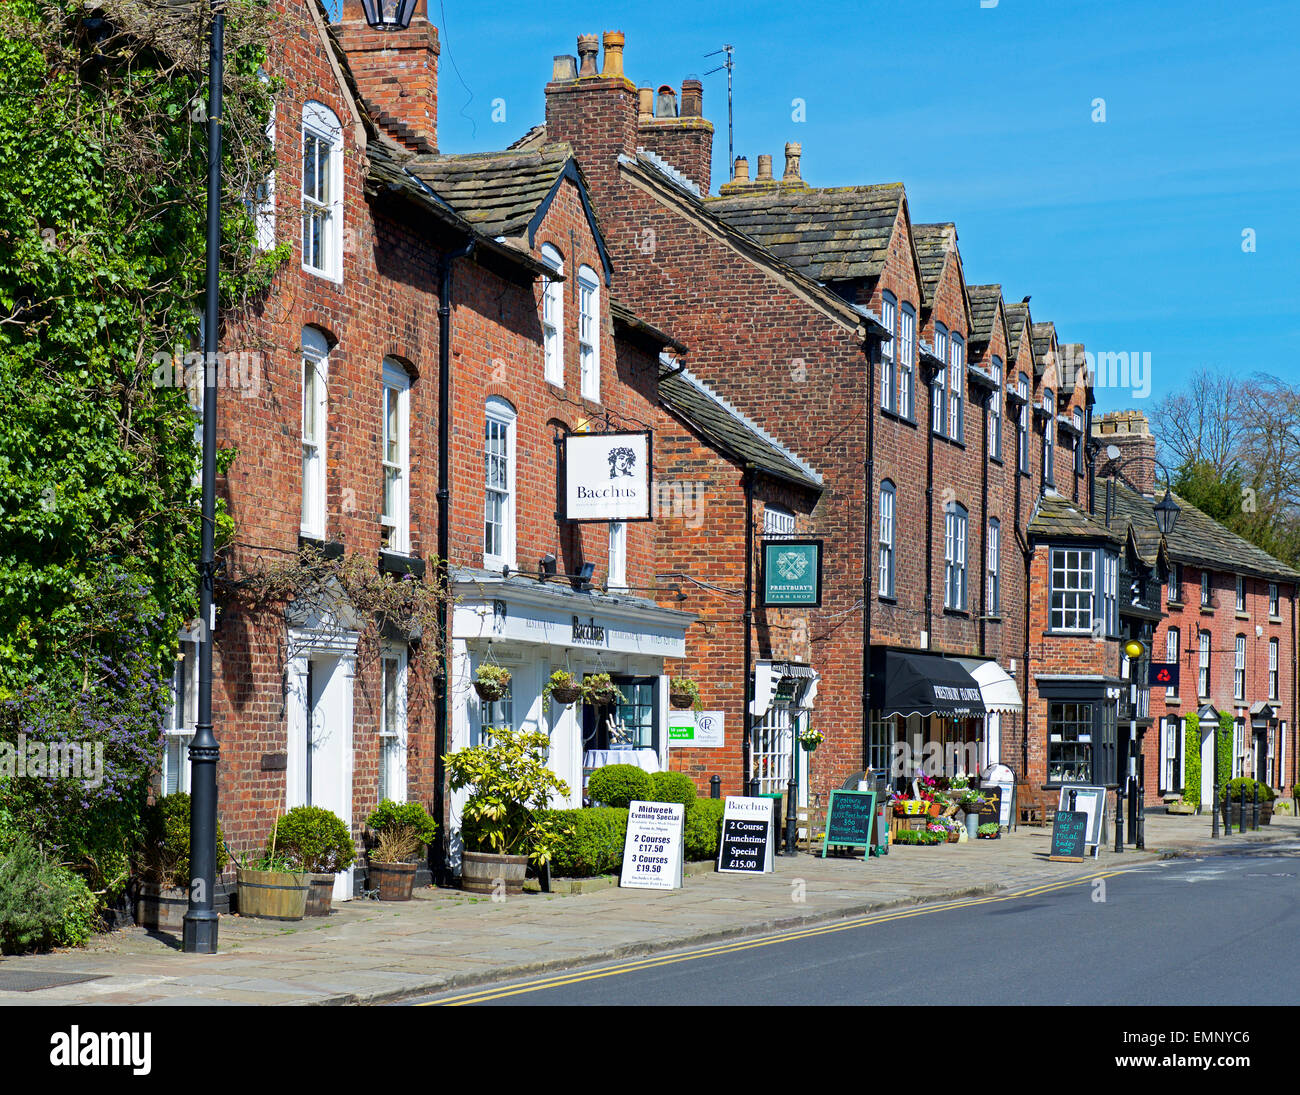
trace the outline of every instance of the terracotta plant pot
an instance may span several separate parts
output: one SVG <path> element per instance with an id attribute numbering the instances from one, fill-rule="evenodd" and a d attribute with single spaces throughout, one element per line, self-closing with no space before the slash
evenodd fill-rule
<path id="1" fill-rule="evenodd" d="M 325 917 L 329 915 L 332 909 L 332 899 L 335 880 L 335 875 L 331 873 L 312 873 L 308 875 L 309 881 L 309 886 L 304 915 L 308 917 Z"/>
<path id="2" fill-rule="evenodd" d="M 379 890 L 379 901 L 408 901 L 412 899 L 415 874 L 418 867 L 418 863 L 385 863 L 371 861 L 369 865 L 370 888 Z"/>
<path id="3" fill-rule="evenodd" d="M 521 894 L 528 862 L 528 856 L 505 855 L 467 851 L 462 852 L 462 864 L 461 887 L 468 892 L 493 894 L 501 891 L 503 885 L 505 894 Z"/>
<path id="4" fill-rule="evenodd" d="M 550 693 L 550 697 L 560 704 L 564 705 L 568 705 L 573 703 L 580 699 L 582 692 L 581 687 L 575 684 L 571 686 L 563 687 L 558 686 L 553 688 Z"/>
<path id="5" fill-rule="evenodd" d="M 931 817 L 936 817 L 940 816 L 942 808 L 937 802 L 929 804 L 928 812 Z"/>

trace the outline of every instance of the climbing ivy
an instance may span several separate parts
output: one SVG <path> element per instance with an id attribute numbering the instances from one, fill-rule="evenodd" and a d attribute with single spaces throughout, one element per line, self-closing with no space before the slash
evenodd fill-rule
<path id="1" fill-rule="evenodd" d="M 1192 713 L 1185 718 L 1185 741 L 1184 746 L 1185 768 L 1185 784 L 1182 797 L 1183 802 L 1197 806 L 1201 803 L 1201 781 L 1202 775 L 1201 746 L 1198 714 Z"/>

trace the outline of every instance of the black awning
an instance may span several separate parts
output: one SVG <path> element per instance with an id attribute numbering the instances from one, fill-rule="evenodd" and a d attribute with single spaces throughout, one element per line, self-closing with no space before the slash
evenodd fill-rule
<path id="1" fill-rule="evenodd" d="M 986 710 L 979 685 L 968 671 L 955 660 L 932 654 L 895 651 L 878 651 L 873 653 L 872 707 L 886 715 L 935 714 L 954 717 L 963 717 L 983 714 Z"/>

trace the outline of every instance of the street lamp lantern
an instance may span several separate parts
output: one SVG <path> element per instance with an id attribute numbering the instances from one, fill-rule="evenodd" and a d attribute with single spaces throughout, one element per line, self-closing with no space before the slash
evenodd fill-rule
<path id="1" fill-rule="evenodd" d="M 419 0 L 361 0 L 366 21 L 372 29 L 390 31 L 400 31 L 408 28 Z"/>
<path id="2" fill-rule="evenodd" d="M 1125 644 L 1124 651 L 1128 658 L 1132 660 L 1141 658 L 1146 649 L 1143 643 L 1138 640 L 1132 639 Z"/>
<path id="3" fill-rule="evenodd" d="M 1173 500 L 1169 488 L 1167 487 L 1165 496 L 1154 508 L 1157 526 L 1162 535 L 1166 537 L 1171 536 L 1181 509 Z"/>

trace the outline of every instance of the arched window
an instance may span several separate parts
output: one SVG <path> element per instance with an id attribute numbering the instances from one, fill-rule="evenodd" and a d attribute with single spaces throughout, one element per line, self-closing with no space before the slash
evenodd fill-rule
<path id="1" fill-rule="evenodd" d="M 896 533 L 896 485 L 890 480 L 886 479 L 881 483 L 879 519 L 879 594 L 881 598 L 891 599 L 895 598 L 895 576 L 894 553 Z"/>
<path id="2" fill-rule="evenodd" d="M 342 128 L 337 117 L 329 108 L 318 102 L 310 101 L 303 106 L 302 131 L 302 211 L 303 215 L 302 264 L 305 270 L 339 282 L 342 278 L 343 209 Z"/>
<path id="3" fill-rule="evenodd" d="M 958 503 L 952 502 L 945 507 L 945 609 L 965 612 L 967 605 L 967 545 L 968 511 Z"/>
<path id="4" fill-rule="evenodd" d="M 302 330 L 302 389 L 301 412 L 302 472 L 302 497 L 301 534 L 316 539 L 324 539 L 326 522 L 326 444 L 328 401 L 327 392 L 329 347 L 324 335 L 314 328 L 307 327 Z"/>
<path id="5" fill-rule="evenodd" d="M 542 283 L 542 321 L 544 352 L 544 375 L 546 380 L 560 387 L 564 384 L 563 336 L 563 301 L 562 282 L 544 277 Z M 558 274 L 563 274 L 563 260 L 559 251 L 551 243 L 544 243 L 541 248 L 541 259 Z"/>
<path id="6" fill-rule="evenodd" d="M 579 337 L 580 388 L 582 397 L 597 401 L 600 399 L 600 359 L 599 280 L 594 270 L 586 265 L 579 267 L 578 276 L 579 315 L 578 333 Z"/>
<path id="7" fill-rule="evenodd" d="M 484 566 L 488 570 L 515 566 L 515 437 L 516 411 L 506 400 L 495 396 L 488 399 L 486 407 L 484 456 L 485 482 Z"/>
<path id="8" fill-rule="evenodd" d="M 895 402 L 895 343 L 894 334 L 897 317 L 897 301 L 892 293 L 886 291 L 881 294 L 881 323 L 890 331 L 890 336 L 881 342 L 881 406 L 883 410 L 894 410 Z"/>

